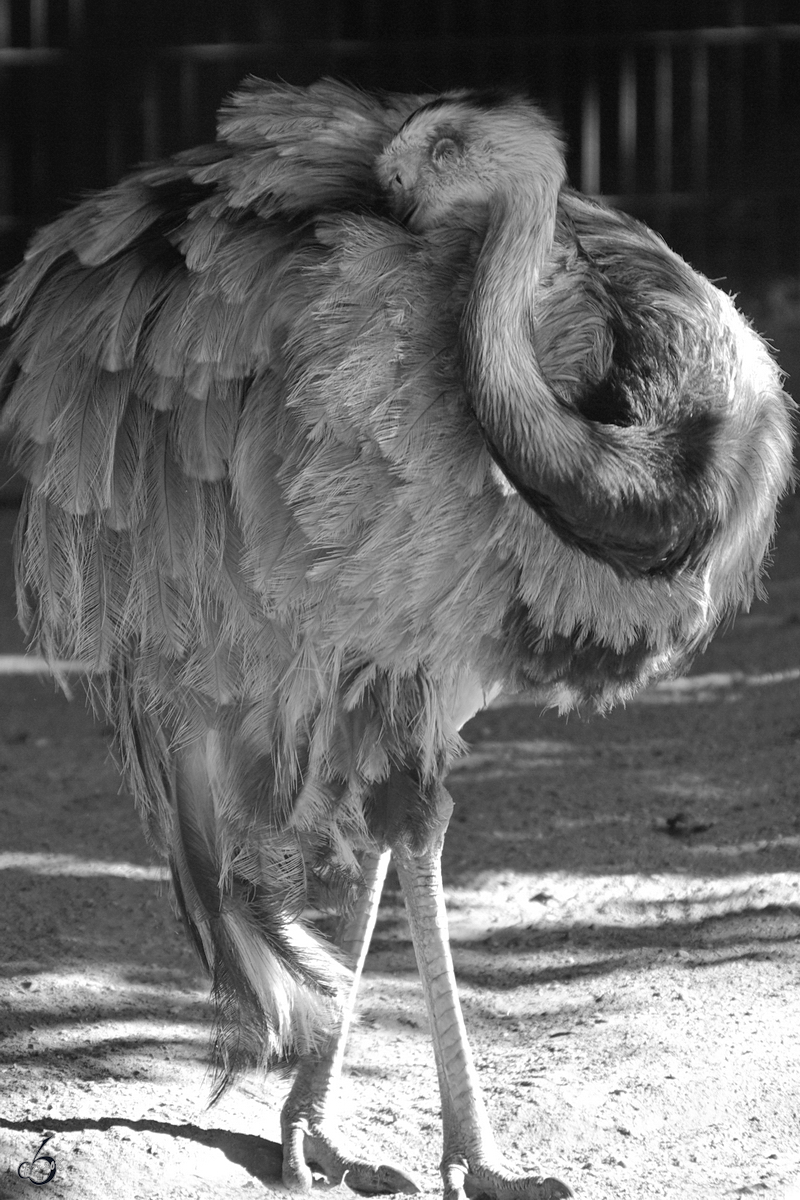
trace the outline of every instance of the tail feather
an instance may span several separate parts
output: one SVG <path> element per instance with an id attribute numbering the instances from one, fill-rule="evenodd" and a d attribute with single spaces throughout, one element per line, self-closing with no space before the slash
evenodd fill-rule
<path id="1" fill-rule="evenodd" d="M 246 1067 L 284 1064 L 319 1048 L 339 1020 L 342 994 L 349 989 L 350 975 L 332 948 L 303 925 L 299 917 L 307 903 L 306 866 L 295 831 L 279 829 L 263 815 L 270 810 L 272 780 L 268 759 L 256 761 L 251 747 L 234 729 L 201 728 L 199 722 L 169 734 L 170 715 L 140 707 L 131 679 L 121 672 L 110 679 L 103 703 L 113 717 L 125 768 L 151 842 L 169 861 L 178 910 L 198 957 L 210 978 L 215 1015 L 212 1050 L 215 1077 L 212 1104 Z"/>
<path id="2" fill-rule="evenodd" d="M 220 794 L 216 761 L 220 741 L 213 730 L 206 739 L 173 752 L 174 818 L 169 840 L 169 854 L 177 901 L 193 942 L 211 978 L 215 1018 L 213 1053 L 216 1076 L 213 1101 L 218 1099 L 243 1067 L 276 1064 L 317 1050 L 334 1027 L 340 1012 L 340 997 L 350 976 L 335 956 L 297 917 L 304 895 L 304 862 L 295 839 L 274 831 L 259 843 L 257 828 L 251 828 L 250 844 L 237 845 L 235 822 L 228 814 L 232 800 Z"/>

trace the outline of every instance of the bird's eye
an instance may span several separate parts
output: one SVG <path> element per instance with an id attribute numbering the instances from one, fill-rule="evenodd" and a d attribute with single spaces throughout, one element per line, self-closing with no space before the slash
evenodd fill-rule
<path id="1" fill-rule="evenodd" d="M 431 159 L 434 164 L 438 164 L 452 161 L 459 155 L 461 148 L 458 142 L 453 138 L 449 136 L 445 136 L 438 139 L 433 145 L 431 149 Z"/>

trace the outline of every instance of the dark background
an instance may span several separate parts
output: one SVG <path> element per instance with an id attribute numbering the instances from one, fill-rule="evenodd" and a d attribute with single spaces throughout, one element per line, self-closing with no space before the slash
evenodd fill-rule
<path id="1" fill-rule="evenodd" d="M 793 0 L 283 0 L 0 0 L 0 271 L 17 261 L 32 230 L 85 190 L 112 183 L 131 165 L 213 137 L 218 102 L 249 72 L 303 85 L 326 73 L 370 87 L 418 91 L 501 82 L 522 83 L 560 119 L 569 139 L 572 181 L 649 220 L 694 264 L 732 289 L 755 290 L 767 280 L 800 275 L 800 4 Z"/>

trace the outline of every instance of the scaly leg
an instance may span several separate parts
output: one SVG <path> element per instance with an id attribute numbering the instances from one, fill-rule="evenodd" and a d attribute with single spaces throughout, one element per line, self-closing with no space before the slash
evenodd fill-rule
<path id="1" fill-rule="evenodd" d="M 453 804 L 449 796 L 443 790 L 438 831 L 429 850 L 418 856 L 402 850 L 396 851 L 396 864 L 405 898 L 416 956 L 429 1012 L 442 1105 L 444 1143 L 441 1169 L 445 1186 L 445 1200 L 466 1200 L 466 1195 L 489 1195 L 498 1200 L 557 1200 L 574 1195 L 568 1187 L 556 1179 L 515 1175 L 506 1165 L 497 1146 L 482 1097 L 459 1002 L 449 943 L 441 873 L 441 851 Z"/>
<path id="2" fill-rule="evenodd" d="M 364 886 L 352 914 L 342 920 L 335 940 L 353 968 L 353 981 L 338 1031 L 320 1053 L 301 1059 L 293 1086 L 283 1108 L 281 1117 L 283 1148 L 283 1183 L 292 1191 L 309 1191 L 312 1185 L 312 1167 L 323 1173 L 331 1184 L 346 1183 L 354 1190 L 373 1194 L 398 1193 L 414 1194 L 420 1190 L 414 1180 L 400 1169 L 388 1164 L 371 1164 L 353 1157 L 342 1148 L 337 1126 L 336 1107 L 338 1083 L 361 974 L 375 923 L 382 889 L 390 857 L 389 851 L 382 854 L 366 854 L 362 862 Z"/>

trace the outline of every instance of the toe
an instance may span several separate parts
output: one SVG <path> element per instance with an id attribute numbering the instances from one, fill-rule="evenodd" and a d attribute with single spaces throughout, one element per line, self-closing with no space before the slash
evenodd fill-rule
<path id="1" fill-rule="evenodd" d="M 283 1141 L 283 1157 L 282 1178 L 284 1186 L 291 1192 L 300 1193 L 306 1193 L 311 1191 L 313 1183 L 312 1172 L 305 1158 L 304 1149 L 304 1135 L 303 1130 L 297 1127 L 284 1128 Z"/>
<path id="2" fill-rule="evenodd" d="M 464 1192 L 468 1200 L 569 1200 L 574 1194 L 566 1184 L 553 1177 L 527 1176 L 516 1177 L 492 1170 L 469 1171 L 464 1184 Z"/>
<path id="3" fill-rule="evenodd" d="M 419 1193 L 421 1189 L 417 1182 L 409 1174 L 390 1164 L 373 1165 L 361 1162 L 354 1162 L 346 1169 L 342 1181 L 352 1190 L 360 1194 L 370 1195 L 383 1194 L 399 1194 L 414 1195 Z"/>

